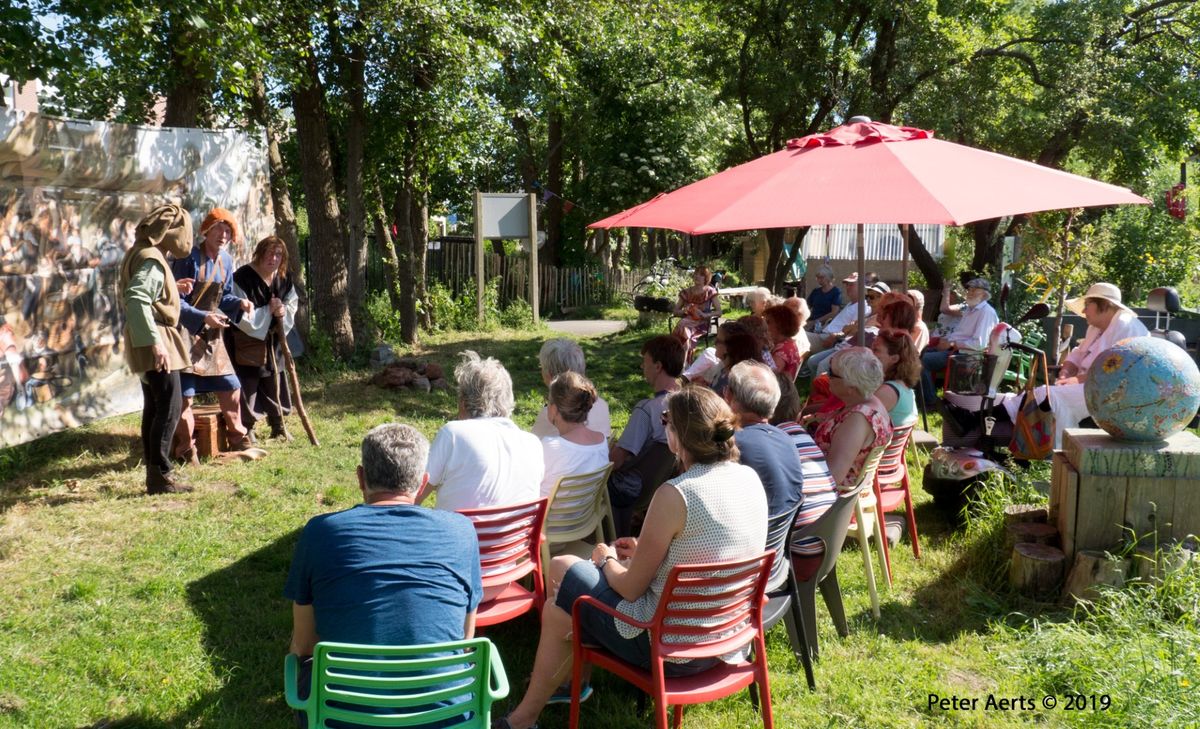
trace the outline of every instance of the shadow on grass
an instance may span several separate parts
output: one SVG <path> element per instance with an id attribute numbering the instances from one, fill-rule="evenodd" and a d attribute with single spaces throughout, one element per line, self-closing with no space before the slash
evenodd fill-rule
<path id="1" fill-rule="evenodd" d="M 42 499 L 43 494 L 38 493 L 38 486 L 88 479 L 106 471 L 136 469 L 141 460 L 141 446 L 138 434 L 131 430 L 127 432 L 101 432 L 89 426 L 51 434 L 32 442 L 0 449 L 0 514 L 20 502 Z M 47 505 L 72 502 L 78 499 L 48 500 Z"/>

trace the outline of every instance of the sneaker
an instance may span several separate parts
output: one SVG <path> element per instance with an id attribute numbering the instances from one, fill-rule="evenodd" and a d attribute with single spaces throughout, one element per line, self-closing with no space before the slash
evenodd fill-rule
<path id="1" fill-rule="evenodd" d="M 147 485 L 146 495 L 178 494 L 194 492 L 194 486 L 172 481 L 165 484 L 151 486 Z"/>
<path id="2" fill-rule="evenodd" d="M 567 683 L 558 687 L 547 703 L 550 704 L 570 704 L 571 700 L 571 684 Z M 584 703 L 591 697 L 593 690 L 589 683 L 585 683 L 582 687 L 580 694 L 580 704 Z"/>

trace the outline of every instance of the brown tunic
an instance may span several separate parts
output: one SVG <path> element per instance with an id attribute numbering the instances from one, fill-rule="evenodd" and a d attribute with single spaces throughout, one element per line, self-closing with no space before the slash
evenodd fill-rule
<path id="1" fill-rule="evenodd" d="M 119 283 L 120 291 L 124 292 L 133 276 L 146 261 L 152 261 L 163 268 L 165 274 L 163 290 L 158 301 L 152 304 L 152 314 L 157 327 L 160 340 L 167 352 L 170 372 L 190 368 L 190 353 L 182 333 L 178 326 L 180 314 L 180 297 L 171 269 L 162 253 L 155 247 L 140 242 L 126 254 L 121 266 Z M 155 369 L 153 346 L 133 347 L 129 327 L 125 326 L 124 334 L 124 346 L 126 361 L 132 373 L 139 374 Z M 123 295 L 120 300 L 124 308 L 125 303 Z"/>

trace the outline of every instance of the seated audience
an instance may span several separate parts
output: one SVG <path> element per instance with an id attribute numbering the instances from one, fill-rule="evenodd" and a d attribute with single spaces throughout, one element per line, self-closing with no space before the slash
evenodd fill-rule
<path id="1" fill-rule="evenodd" d="M 803 488 L 802 505 L 794 523 L 796 527 L 803 527 L 813 523 L 833 505 L 837 497 L 834 481 L 825 460 L 825 456 L 806 429 L 796 421 L 800 408 L 800 398 L 793 382 L 783 377 L 778 377 L 781 397 L 770 422 L 789 436 L 799 456 L 802 468 Z M 809 537 L 792 542 L 791 551 L 797 579 L 805 581 L 819 568 L 820 558 L 824 553 L 824 546 L 819 538 Z"/>
<path id="2" fill-rule="evenodd" d="M 768 335 L 771 346 L 771 355 L 774 362 L 773 371 L 785 373 L 794 379 L 801 365 L 801 357 L 796 344 L 793 338 L 799 330 L 799 316 L 789 307 L 782 305 L 767 307 L 763 316 L 767 325 Z"/>
<path id="3" fill-rule="evenodd" d="M 757 340 L 761 354 L 759 358 L 775 371 L 776 365 L 771 354 L 771 340 L 769 330 L 765 318 L 759 315 L 748 315 L 740 318 L 738 322 L 743 324 L 751 335 Z"/>
<path id="4" fill-rule="evenodd" d="M 868 345 L 881 326 L 895 326 L 890 324 L 889 317 L 881 317 L 878 309 L 885 300 L 897 305 L 901 299 L 907 303 L 907 297 L 903 297 L 899 294 L 892 294 L 886 283 L 879 282 L 871 285 L 865 292 L 865 298 L 869 307 L 868 312 L 864 319 L 865 333 L 864 339 Z M 843 337 L 831 347 L 811 355 L 803 368 L 811 373 L 813 377 L 827 372 L 830 358 L 836 352 L 854 345 L 854 336 L 858 330 L 857 319 L 846 323 L 843 328 Z"/>
<path id="5" fill-rule="evenodd" d="M 710 284 L 711 272 L 707 266 L 699 266 L 693 273 L 693 286 L 680 291 L 673 313 L 680 318 L 673 333 L 685 343 L 685 357 L 689 356 L 699 338 L 708 334 L 711 318 L 720 315 L 720 303 L 717 289 Z"/>
<path id="6" fill-rule="evenodd" d="M 658 470 L 655 464 L 647 463 L 647 459 L 661 456 L 662 450 L 653 446 L 667 443 L 666 430 L 660 419 L 667 396 L 680 388 L 677 378 L 681 375 L 684 355 L 682 342 L 672 335 L 660 335 L 647 340 L 641 348 L 643 378 L 652 388 L 654 395 L 640 401 L 634 406 L 623 432 L 610 450 L 609 459 L 614 465 L 609 481 L 610 500 L 615 509 L 633 507 L 645 488 L 656 488 L 659 483 L 643 484 L 643 472 Z"/>
<path id="7" fill-rule="evenodd" d="M 740 454 L 740 462 L 753 469 L 761 481 L 767 497 L 769 519 L 791 512 L 803 499 L 803 475 L 800 460 L 790 437 L 767 421 L 774 412 L 780 396 L 779 382 L 776 374 L 760 362 L 745 361 L 732 368 L 725 398 L 737 421 L 738 428 L 735 438 Z M 767 589 L 776 589 L 787 576 L 782 566 L 772 566 L 772 580 Z"/>
<path id="8" fill-rule="evenodd" d="M 774 296 L 769 289 L 759 286 L 744 297 L 751 316 L 761 316 L 765 309 L 773 303 Z"/>
<path id="9" fill-rule="evenodd" d="M 383 424 L 371 430 L 362 443 L 357 478 L 364 502 L 347 510 L 316 516 L 306 524 L 297 543 L 283 595 L 293 602 L 292 653 L 305 658 L 297 683 L 302 699 L 310 690 L 311 655 L 318 641 L 389 645 L 412 645 L 460 640 L 474 636 L 475 612 L 483 593 L 476 531 L 468 519 L 458 514 L 418 507 L 413 499 L 426 481 L 425 464 L 430 445 L 416 429 L 404 424 Z"/>
<path id="10" fill-rule="evenodd" d="M 831 393 L 844 403 L 843 408 L 818 424 L 812 438 L 826 455 L 826 461 L 839 490 L 849 490 L 855 487 L 867 460 L 874 450 L 884 448 L 890 440 L 892 428 L 887 410 L 874 394 L 884 382 L 882 365 L 870 350 L 862 347 L 853 347 L 834 354 L 829 372 Z"/>
<path id="11" fill-rule="evenodd" d="M 1046 402 L 1047 396 L 1055 418 L 1055 448 L 1061 448 L 1062 433 L 1067 428 L 1076 427 L 1088 414 L 1084 393 L 1084 384 L 1098 355 L 1123 339 L 1150 335 L 1148 330 L 1137 318 L 1136 314 L 1123 304 L 1121 291 L 1117 286 L 1107 283 L 1096 283 L 1089 288 L 1083 297 L 1067 300 L 1067 308 L 1086 319 L 1088 328 L 1083 341 L 1069 353 L 1054 385 L 1034 388 L 1038 402 Z M 1010 393 L 999 398 L 1005 413 L 996 412 L 997 416 L 1006 416 L 1014 423 L 1022 400 L 1022 393 Z"/>
<path id="12" fill-rule="evenodd" d="M 841 308 L 842 294 L 841 290 L 833 285 L 834 275 L 831 266 L 824 265 L 816 270 L 815 275 L 817 286 L 807 295 L 807 301 L 810 311 L 810 317 L 814 327 L 814 331 L 820 331 L 823 325 L 839 313 Z"/>
<path id="13" fill-rule="evenodd" d="M 711 387 L 719 395 L 723 397 L 728 386 L 729 374 L 734 366 L 742 362 L 749 361 L 762 362 L 762 354 L 758 339 L 749 333 L 736 333 L 728 336 L 724 343 L 724 354 L 722 358 L 720 372 Z"/>
<path id="14" fill-rule="evenodd" d="M 569 371 L 586 376 L 586 366 L 584 354 L 579 344 L 574 340 L 563 338 L 551 338 L 543 344 L 538 355 L 543 383 L 548 386 L 555 377 Z M 589 429 L 600 433 L 606 438 L 611 437 L 612 433 L 609 407 L 605 400 L 597 395 L 591 410 L 587 413 L 586 424 Z M 557 431 L 548 418 L 548 404 L 539 411 L 531 430 L 532 434 L 540 438 L 557 435 Z"/>
<path id="15" fill-rule="evenodd" d="M 916 422 L 918 415 L 913 388 L 918 384 L 920 376 L 920 361 L 910 335 L 901 329 L 883 329 L 877 334 L 870 348 L 883 367 L 885 381 L 875 394 L 887 410 L 893 427 L 910 425 Z"/>
<path id="16" fill-rule="evenodd" d="M 519 504 L 537 499 L 544 472 L 541 442 L 538 438 L 519 429 L 511 419 L 514 401 L 510 375 L 500 362 L 493 358 L 483 359 L 474 351 L 466 351 L 455 371 L 458 393 L 458 420 L 448 422 L 437 433 L 429 454 L 429 479 L 416 500 L 420 504 L 432 493 L 437 492 L 436 509 L 449 511 Z"/>
<path id="17" fill-rule="evenodd" d="M 682 376 L 685 383 L 692 382 L 711 386 L 721 373 L 722 369 L 721 365 L 725 354 L 724 345 L 730 335 L 748 333 L 748 329 L 741 322 L 728 320 L 721 323 L 714 338 L 714 346 L 706 349 L 683 371 Z"/>
<path id="18" fill-rule="evenodd" d="M 999 321 L 998 315 L 989 302 L 990 294 L 990 283 L 984 278 L 973 278 L 966 283 L 965 304 L 955 305 L 950 303 L 951 286 L 948 282 L 943 289 L 941 309 L 943 313 L 961 317 L 954 329 L 922 354 L 922 387 L 927 407 L 934 407 L 936 400 L 936 386 L 933 376 L 944 371 L 952 354 L 961 350 L 979 352 L 986 348 L 991 331 Z"/>
<path id="19" fill-rule="evenodd" d="M 548 497 L 561 477 L 590 473 L 599 470 L 609 463 L 609 446 L 605 436 L 587 427 L 586 420 L 597 398 L 594 387 L 588 379 L 575 372 L 567 371 L 554 378 L 549 387 L 549 419 L 557 434 L 543 437 L 542 442 L 545 471 L 540 490 L 541 497 Z"/>
<path id="20" fill-rule="evenodd" d="M 801 358 L 807 355 L 810 346 L 805 328 L 810 316 L 809 306 L 805 300 L 796 296 L 792 296 L 784 300 L 784 305 L 796 312 L 799 318 L 799 328 L 793 338 L 796 343 L 798 352 Z"/>
<path id="21" fill-rule="evenodd" d="M 930 331 L 928 326 L 923 319 L 924 314 L 925 300 L 924 294 L 919 289 L 909 289 L 905 292 L 914 305 L 916 316 L 916 323 L 913 329 L 913 341 L 918 354 L 924 351 L 930 340 Z"/>
<path id="22" fill-rule="evenodd" d="M 845 338 L 844 329 L 847 324 L 858 320 L 858 278 L 856 272 L 842 280 L 845 285 L 844 305 L 838 312 L 822 329 L 820 333 L 810 337 L 810 355 L 809 360 L 801 370 L 801 374 L 807 377 L 812 377 L 817 373 L 811 368 L 815 354 L 830 348 Z M 868 316 L 872 313 L 868 302 L 864 311 L 864 316 Z"/>
<path id="23" fill-rule="evenodd" d="M 662 418 L 666 425 L 670 446 L 686 471 L 655 492 L 640 538 L 619 538 L 613 545 L 597 544 L 590 561 L 571 556 L 556 557 L 549 568 L 551 584 L 559 584 L 556 597 L 547 602 L 542 614 L 541 634 L 527 691 L 515 710 L 493 725 L 502 729 L 523 729 L 534 726 L 543 707 L 552 700 L 568 700 L 569 686 L 563 685 L 570 675 L 572 663 L 572 607 L 577 597 L 588 594 L 637 621 L 652 619 L 672 566 L 679 565 L 753 558 L 764 550 L 767 530 L 767 500 L 755 471 L 737 463 L 738 451 L 734 438 L 734 417 L 723 401 L 706 388 L 690 385 L 668 396 Z M 628 662 L 650 669 L 650 645 L 646 632 L 594 609 L 582 610 L 582 640 L 601 645 Z M 667 676 L 687 676 L 716 666 L 715 659 L 666 662 Z M 721 658 L 734 663 L 745 658 L 746 647 Z M 697 618 L 701 626 L 719 624 L 719 618 Z"/>

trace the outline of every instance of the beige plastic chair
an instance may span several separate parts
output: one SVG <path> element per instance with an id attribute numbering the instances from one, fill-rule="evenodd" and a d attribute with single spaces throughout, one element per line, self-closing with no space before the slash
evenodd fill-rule
<path id="1" fill-rule="evenodd" d="M 598 541 L 612 542 L 617 537 L 607 487 L 608 476 L 613 466 L 610 462 L 602 469 L 593 472 L 560 477 L 550 495 L 550 504 L 543 528 L 544 537 L 541 544 L 543 569 L 549 564 L 551 545 L 575 543 L 588 538 Z"/>
<path id="2" fill-rule="evenodd" d="M 855 505 L 855 522 L 850 525 L 847 535 L 854 534 L 857 538 L 862 552 L 873 617 L 880 619 L 879 602 L 869 542 L 869 534 L 873 534 L 879 554 L 886 585 L 890 588 L 891 578 L 883 543 L 884 535 L 876 497 L 872 487 L 885 447 L 878 447 L 868 455 L 859 477 L 852 490 L 865 484 Z"/>

